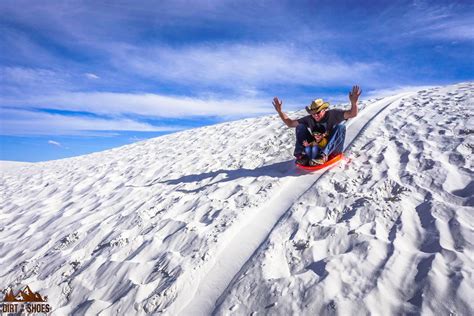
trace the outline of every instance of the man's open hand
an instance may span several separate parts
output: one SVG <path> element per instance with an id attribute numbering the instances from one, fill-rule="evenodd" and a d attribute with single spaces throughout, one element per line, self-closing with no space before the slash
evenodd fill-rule
<path id="1" fill-rule="evenodd" d="M 279 97 L 274 97 L 273 101 L 273 105 L 277 112 L 280 113 L 281 111 L 282 105 L 282 101 L 277 98 Z"/>
<path id="2" fill-rule="evenodd" d="M 349 98 L 351 102 L 351 104 L 357 104 L 359 96 L 361 95 L 362 91 L 359 86 L 353 86 L 352 91 L 349 92 Z"/>

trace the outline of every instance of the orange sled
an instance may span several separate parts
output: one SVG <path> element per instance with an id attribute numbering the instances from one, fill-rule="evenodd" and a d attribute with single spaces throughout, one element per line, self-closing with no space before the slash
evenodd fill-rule
<path id="1" fill-rule="evenodd" d="M 298 167 L 305 170 L 312 171 L 323 169 L 329 166 L 334 164 L 339 161 L 344 157 L 343 153 L 340 153 L 333 157 L 329 157 L 331 158 L 325 163 L 320 165 L 311 166 L 307 166 L 296 163 L 297 167 Z"/>

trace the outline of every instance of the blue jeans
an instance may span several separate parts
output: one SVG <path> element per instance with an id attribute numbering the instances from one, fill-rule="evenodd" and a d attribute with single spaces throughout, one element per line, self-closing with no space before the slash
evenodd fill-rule
<path id="1" fill-rule="evenodd" d="M 309 146 L 305 147 L 305 152 L 308 158 L 312 159 L 316 159 L 317 156 L 319 152 L 319 146 L 317 145 L 313 145 L 315 146 Z"/>
<path id="2" fill-rule="evenodd" d="M 305 148 L 303 145 L 303 141 L 306 141 L 311 142 L 313 139 L 311 134 L 307 128 L 304 124 L 298 124 L 296 128 L 296 141 L 294 153 L 295 156 L 299 156 L 305 152 Z"/>
<path id="3" fill-rule="evenodd" d="M 344 124 L 337 124 L 333 129 L 331 137 L 328 143 L 324 149 L 323 152 L 326 156 L 335 155 L 342 153 L 345 139 L 346 128 Z"/>
<path id="4" fill-rule="evenodd" d="M 332 154 L 337 154 L 342 152 L 345 138 L 345 133 L 346 129 L 344 124 L 337 124 L 333 129 L 331 136 L 327 145 L 322 152 L 328 156 Z M 305 140 L 309 142 L 313 141 L 313 138 L 307 128 L 304 124 L 299 124 L 296 128 L 296 141 L 294 153 L 295 157 L 305 153 L 305 148 L 303 145 L 303 141 Z"/>

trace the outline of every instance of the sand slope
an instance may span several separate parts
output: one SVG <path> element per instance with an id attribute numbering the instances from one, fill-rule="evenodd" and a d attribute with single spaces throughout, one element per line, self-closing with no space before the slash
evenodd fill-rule
<path id="1" fill-rule="evenodd" d="M 241 271 L 219 301 L 221 305 L 216 310 L 218 315 L 228 314 L 331 315 L 395 315 L 413 313 L 432 315 L 472 315 L 473 277 L 473 222 L 474 218 L 473 137 L 474 91 L 472 85 L 460 85 L 421 91 L 396 106 L 390 107 L 372 121 L 365 131 L 349 148 L 350 163 L 345 164 L 343 173 L 338 169 L 329 171 L 297 201 L 274 229 L 268 239 Z"/>
<path id="2" fill-rule="evenodd" d="M 472 183 L 473 123 L 473 85 L 468 83 L 399 95 L 363 103 L 358 117 L 348 122 L 348 160 L 327 171 L 310 174 L 297 170 L 292 161 L 294 131 L 287 129 L 275 115 L 205 127 L 165 136 L 99 153 L 56 161 L 1 168 L 0 193 L 0 286 L 18 288 L 25 284 L 48 298 L 56 314 L 145 314 L 149 313 L 182 314 L 199 313 L 248 314 L 255 312 L 266 314 L 369 313 L 377 314 L 418 312 L 429 313 L 469 313 L 468 297 L 472 296 L 472 213 L 474 200 Z"/>

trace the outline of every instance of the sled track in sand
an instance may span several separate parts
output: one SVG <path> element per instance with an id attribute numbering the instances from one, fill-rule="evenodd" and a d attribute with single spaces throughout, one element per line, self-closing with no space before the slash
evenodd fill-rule
<path id="1" fill-rule="evenodd" d="M 177 299 L 174 305 L 178 310 L 168 310 L 167 313 L 183 315 L 211 315 L 215 309 L 220 303 L 227 290 L 246 263 L 265 241 L 270 233 L 278 222 L 287 212 L 291 207 L 328 169 L 310 173 L 294 178 L 290 177 L 273 197 L 262 207 L 254 211 L 252 216 L 248 216 L 245 222 L 241 222 L 229 234 L 233 233 L 228 242 L 221 245 L 221 249 L 214 261 L 203 267 L 204 271 L 198 274 L 202 277 L 191 278 L 185 289 Z M 408 97 L 414 93 L 405 93 L 380 100 L 372 104 L 361 112 L 356 119 L 352 120 L 347 124 L 346 139 L 344 146 L 345 151 L 352 143 L 370 124 L 372 120 L 389 107 L 398 105 L 404 98 Z M 288 170 L 289 174 L 297 171 L 293 170 Z"/>

